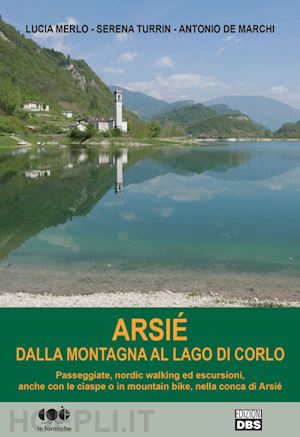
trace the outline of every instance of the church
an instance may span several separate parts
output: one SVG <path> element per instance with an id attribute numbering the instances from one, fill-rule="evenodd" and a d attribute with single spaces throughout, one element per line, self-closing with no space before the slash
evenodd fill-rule
<path id="1" fill-rule="evenodd" d="M 116 118 L 107 120 L 108 119 L 97 119 L 95 125 L 96 123 L 96 129 L 102 132 L 105 132 L 111 129 L 116 128 L 120 129 L 123 132 L 127 132 L 128 128 L 127 123 L 127 121 L 123 121 L 123 116 L 122 112 L 123 108 L 122 95 L 122 91 L 116 90 L 114 93 L 115 113 L 115 117 Z"/>

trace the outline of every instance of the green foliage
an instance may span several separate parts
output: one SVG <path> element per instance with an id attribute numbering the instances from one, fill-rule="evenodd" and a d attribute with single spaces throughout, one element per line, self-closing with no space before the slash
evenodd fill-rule
<path id="1" fill-rule="evenodd" d="M 189 105 L 184 107 L 178 108 L 171 111 L 160 114 L 157 119 L 162 125 L 170 123 L 174 123 L 179 124 L 182 128 L 186 129 L 192 124 L 199 121 L 201 119 L 205 119 L 216 115 L 215 111 L 201 104 L 195 104 Z"/>
<path id="2" fill-rule="evenodd" d="M 178 137 L 186 135 L 184 129 L 180 127 L 173 123 L 165 123 L 162 129 L 162 136 L 165 137 Z"/>
<path id="3" fill-rule="evenodd" d="M 71 140 L 83 142 L 88 139 L 92 137 L 96 133 L 96 129 L 92 125 L 88 125 L 86 130 L 82 131 L 77 128 L 72 129 L 69 134 L 69 136 Z"/>
<path id="4" fill-rule="evenodd" d="M 155 138 L 159 136 L 161 132 L 161 130 L 160 125 L 158 121 L 153 121 L 148 124 L 148 136 L 151 138 Z"/>
<path id="5" fill-rule="evenodd" d="M 206 107 L 201 104 L 195 104 L 161 114 L 158 118 L 162 125 L 163 129 L 167 129 L 171 126 L 182 129 L 187 134 L 204 138 L 213 138 L 218 139 L 234 137 L 239 138 L 243 138 L 250 137 L 254 138 L 261 137 L 268 137 L 272 136 L 271 132 L 264 128 L 256 124 L 246 116 L 240 113 L 224 114 L 220 114 L 211 108 Z"/>
<path id="6" fill-rule="evenodd" d="M 300 121 L 295 122 L 297 123 L 286 123 L 282 125 L 280 129 L 275 132 L 275 136 L 279 138 L 284 138 L 299 139 L 300 137 Z"/>
<path id="7" fill-rule="evenodd" d="M 105 132 L 104 132 L 103 136 L 107 138 L 117 137 L 121 136 L 122 133 L 120 129 L 115 127 L 115 128 L 109 130 Z"/>
<path id="8" fill-rule="evenodd" d="M 60 113 L 63 108 L 71 109 L 83 115 L 96 115 L 100 117 L 111 118 L 114 113 L 114 101 L 112 93 L 109 89 L 89 66 L 82 60 L 73 60 L 68 56 L 54 50 L 39 47 L 36 43 L 20 34 L 11 26 L 0 20 L 0 30 L 5 37 L 0 39 L 0 110 L 6 114 L 12 114 L 17 111 L 18 116 L 24 117 L 19 111 L 25 100 L 37 100 L 50 105 L 50 113 Z M 146 124 L 138 119 L 134 114 L 124 111 L 124 116 L 128 121 L 130 135 L 141 136 L 145 135 Z"/>
<path id="9" fill-rule="evenodd" d="M 48 134 L 59 134 L 63 133 L 63 130 L 58 126 L 52 123 L 46 123 L 42 125 L 41 125 L 38 130 L 39 133 Z"/>
<path id="10" fill-rule="evenodd" d="M 0 20 L 0 30 L 7 39 L 0 38 L 0 78 L 1 82 L 0 95 L 0 109 L 7 113 L 12 113 L 16 108 L 21 107 L 24 101 L 34 99 L 49 104 L 52 110 L 66 103 L 75 104 L 84 113 L 93 113 L 108 117 L 113 114 L 113 97 L 110 91 L 83 60 L 72 60 L 63 54 L 52 49 L 42 49 L 30 39 L 26 39 L 11 26 Z"/>
<path id="11" fill-rule="evenodd" d="M 211 138 L 228 138 L 232 137 L 239 138 L 245 138 L 249 137 L 253 138 L 266 137 L 271 137 L 272 133 L 266 129 L 256 124 L 246 116 L 240 115 L 235 116 L 233 115 L 221 115 L 204 120 L 202 120 L 189 126 L 189 133 L 196 136 Z"/>
<path id="12" fill-rule="evenodd" d="M 15 133 L 20 132 L 24 130 L 24 126 L 21 121 L 17 118 L 12 116 L 0 116 L 0 133 Z"/>
<path id="13" fill-rule="evenodd" d="M 29 120 L 32 121 L 34 120 L 34 117 L 30 117 L 32 116 L 26 111 L 20 110 L 16 111 L 15 110 L 15 115 L 21 120 L 28 122 Z"/>

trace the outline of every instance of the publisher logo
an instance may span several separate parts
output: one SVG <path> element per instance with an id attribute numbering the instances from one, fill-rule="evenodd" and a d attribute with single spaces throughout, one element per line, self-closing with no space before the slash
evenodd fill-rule
<path id="1" fill-rule="evenodd" d="M 236 409 L 235 412 L 235 431 L 262 431 L 262 410 L 260 409 Z"/>
<path id="2" fill-rule="evenodd" d="M 63 422 L 68 421 L 68 420 L 70 416 L 70 412 L 66 409 L 62 407 L 60 410 L 52 409 L 41 409 L 38 414 L 39 417 L 42 422 L 47 423 L 53 422 L 59 423 Z"/>
<path id="3" fill-rule="evenodd" d="M 37 421 L 39 420 L 42 424 L 37 423 L 35 427 L 36 431 L 43 432 L 71 432 L 70 419 L 71 412 L 62 406 L 60 409 L 49 408 L 49 409 L 44 408 L 38 411 L 36 417 Z"/>
<path id="4" fill-rule="evenodd" d="M 44 408 L 33 411 L 23 409 L 10 410 L 9 424 L 10 432 L 13 433 L 19 430 L 26 433 L 32 429 L 38 432 L 73 432 L 84 435 L 85 431 L 92 429 L 95 433 L 126 433 L 136 433 L 140 435 L 143 433 L 148 433 L 150 428 L 152 417 L 155 413 L 155 410 L 129 409 L 125 408 L 102 410 L 95 409 L 91 410 L 81 409 L 73 409 L 72 413 L 62 405 L 60 408 Z"/>

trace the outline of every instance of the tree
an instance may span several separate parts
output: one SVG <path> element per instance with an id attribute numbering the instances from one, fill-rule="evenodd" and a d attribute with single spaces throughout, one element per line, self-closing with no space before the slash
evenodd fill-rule
<path id="1" fill-rule="evenodd" d="M 107 130 L 109 131 L 104 132 L 103 136 L 108 138 L 113 137 L 117 137 L 121 136 L 121 131 L 120 129 L 115 127 L 115 128 Z"/>
<path id="2" fill-rule="evenodd" d="M 149 123 L 148 128 L 148 135 L 150 138 L 154 138 L 159 136 L 161 132 L 161 128 L 159 122 L 155 121 L 153 121 Z"/>
<path id="3" fill-rule="evenodd" d="M 79 130 L 77 127 L 71 130 L 69 134 L 69 137 L 73 140 L 83 142 L 88 139 L 92 137 L 95 134 L 96 130 L 94 126 L 90 125 L 88 125 L 87 129 L 83 131 Z"/>

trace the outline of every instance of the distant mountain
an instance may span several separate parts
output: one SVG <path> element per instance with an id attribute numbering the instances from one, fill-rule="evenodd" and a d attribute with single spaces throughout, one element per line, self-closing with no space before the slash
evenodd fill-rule
<path id="1" fill-rule="evenodd" d="M 193 101 L 187 100 L 178 101 L 171 103 L 169 103 L 166 101 L 154 98 L 143 93 L 138 92 L 134 92 L 119 86 L 115 85 L 108 86 L 112 92 L 118 89 L 123 92 L 124 100 L 124 106 L 130 111 L 134 113 L 144 120 L 149 120 L 155 117 L 159 114 L 163 112 L 169 111 L 180 107 L 189 105 L 193 103 Z"/>
<path id="2" fill-rule="evenodd" d="M 212 99 L 206 102 L 205 105 L 210 106 L 224 104 L 247 115 L 256 122 L 274 131 L 280 128 L 285 122 L 295 122 L 300 120 L 300 110 L 279 101 L 261 96 L 226 96 L 218 98 Z"/>
<path id="3" fill-rule="evenodd" d="M 228 106 L 224 104 L 215 104 L 217 105 L 212 105 L 209 107 L 217 112 L 217 113 L 222 115 L 227 114 L 241 114 L 241 112 L 237 110 L 233 109 Z"/>
<path id="4" fill-rule="evenodd" d="M 196 104 L 191 100 L 180 100 L 172 103 L 168 103 L 168 105 L 164 110 L 160 112 L 160 114 L 184 107 Z M 156 115 L 158 115 L 157 113 Z"/>
<path id="5" fill-rule="evenodd" d="M 281 138 L 300 139 L 300 121 L 299 121 L 295 123 L 286 123 L 282 125 L 280 129 L 275 132 L 275 136 Z"/>
<path id="6" fill-rule="evenodd" d="M 221 114 L 212 108 L 199 104 L 194 104 L 160 114 L 157 119 L 163 127 L 173 125 L 183 129 L 186 134 L 191 134 L 198 137 L 205 138 L 225 139 L 233 137 L 238 138 L 248 138 L 271 137 L 271 132 L 250 120 L 247 115 L 239 113 L 231 113 L 232 110 L 228 109 L 230 113 L 226 114 Z M 222 108 L 223 112 L 226 108 Z"/>
<path id="7" fill-rule="evenodd" d="M 117 89 L 121 90 L 123 94 L 124 105 L 129 111 L 133 112 L 140 117 L 144 119 L 151 119 L 155 114 L 159 113 L 169 106 L 169 103 L 163 100 L 160 100 L 139 92 L 130 91 L 122 87 L 114 85 L 109 86 L 111 91 L 115 91 Z"/>

